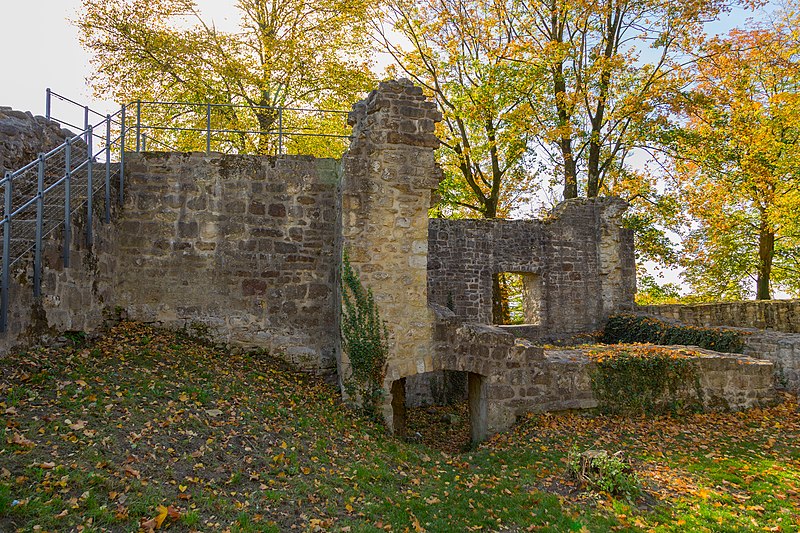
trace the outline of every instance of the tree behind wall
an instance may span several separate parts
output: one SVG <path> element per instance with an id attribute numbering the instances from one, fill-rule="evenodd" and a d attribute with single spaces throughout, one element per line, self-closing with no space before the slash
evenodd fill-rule
<path id="1" fill-rule="evenodd" d="M 669 114 L 668 97 L 682 86 L 683 79 L 679 65 L 702 33 L 704 23 L 714 18 L 725 4 L 714 0 L 700 0 L 696 2 L 676 2 L 669 0 L 604 0 L 596 3 L 571 0 L 535 0 L 519 3 L 515 32 L 523 53 L 519 60 L 537 63 L 544 75 L 540 90 L 532 90 L 529 95 L 540 134 L 537 138 L 539 150 L 547 154 L 552 166 L 560 171 L 565 199 L 581 196 L 594 197 L 604 193 L 624 193 L 631 185 L 625 182 L 639 178 L 627 162 L 636 149 L 652 147 L 651 131 Z"/>
<path id="2" fill-rule="evenodd" d="M 734 30 L 727 37 L 709 39 L 696 66 L 696 85 L 686 104 L 687 125 L 676 137 L 676 189 L 690 217 L 683 228 L 684 238 L 683 264 L 694 291 L 707 299 L 740 299 L 753 295 L 758 299 L 771 299 L 774 285 L 792 294 L 800 294 L 800 202 L 800 63 L 800 45 L 795 32 L 800 19 L 793 13 L 784 13 L 776 22 L 746 31 Z"/>
<path id="3" fill-rule="evenodd" d="M 277 110 L 258 108 L 286 107 L 347 108 L 374 84 L 369 68 L 364 23 L 366 2 L 347 0 L 237 0 L 236 5 L 241 15 L 240 30 L 235 32 L 220 31 L 201 14 L 193 0 L 124 0 L 117 2 L 85 0 L 77 22 L 83 44 L 93 55 L 95 74 L 91 81 L 96 92 L 125 103 L 137 100 L 241 104 L 243 108 L 215 109 L 212 128 L 261 131 L 276 130 L 279 118 Z M 145 118 L 162 126 L 171 125 L 206 129 L 205 110 L 180 106 L 144 107 Z M 277 140 L 275 135 L 250 136 L 229 134 L 220 147 L 231 151 L 265 153 L 275 153 Z M 331 117 L 332 124 L 320 124 L 321 117 L 287 113 L 282 119 L 284 128 L 293 124 L 303 128 L 310 122 L 336 133 L 344 133 L 342 117 Z M 205 149 L 204 134 L 183 132 L 162 137 L 182 149 Z M 305 149 L 318 148 L 325 154 L 325 143 L 316 147 L 306 139 L 296 137 Z"/>

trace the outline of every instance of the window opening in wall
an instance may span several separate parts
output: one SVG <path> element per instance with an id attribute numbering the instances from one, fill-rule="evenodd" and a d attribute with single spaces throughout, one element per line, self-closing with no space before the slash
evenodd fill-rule
<path id="1" fill-rule="evenodd" d="M 544 299 L 540 274 L 535 273 L 515 272 L 502 272 L 495 275 L 493 279 L 493 323 L 501 325 L 540 325 L 542 321 Z"/>

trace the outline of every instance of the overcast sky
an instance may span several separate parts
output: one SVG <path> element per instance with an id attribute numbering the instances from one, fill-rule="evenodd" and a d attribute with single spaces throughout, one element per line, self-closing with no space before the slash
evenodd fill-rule
<path id="1" fill-rule="evenodd" d="M 102 112 L 114 111 L 118 108 L 115 104 L 94 98 L 85 80 L 90 74 L 89 55 L 78 42 L 77 30 L 68 20 L 76 18 L 81 5 L 81 0 L 0 0 L 0 35 L 2 39 L 3 75 L 0 85 L 0 105 L 43 115 L 45 110 L 45 90 L 49 87 L 54 91 Z M 238 19 L 231 0 L 199 0 L 198 4 L 204 12 L 212 16 L 221 28 L 231 27 Z"/>

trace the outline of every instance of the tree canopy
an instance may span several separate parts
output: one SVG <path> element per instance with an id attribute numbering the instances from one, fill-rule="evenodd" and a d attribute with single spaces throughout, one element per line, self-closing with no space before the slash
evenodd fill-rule
<path id="1" fill-rule="evenodd" d="M 355 103 L 373 84 L 373 76 L 365 59 L 368 40 L 364 27 L 367 3 L 355 0 L 237 0 L 236 5 L 241 15 L 239 32 L 223 32 L 205 19 L 193 0 L 124 0 L 117 2 L 83 0 L 83 8 L 77 22 L 84 46 L 94 54 L 93 62 L 96 74 L 92 80 L 95 90 L 123 102 L 138 100 L 201 103 L 235 104 L 243 106 L 214 108 L 214 129 L 272 131 L 280 118 L 288 130 L 291 122 L 311 123 L 346 134 L 344 117 L 295 113 L 280 117 L 274 108 L 341 108 L 342 102 Z M 199 114 L 184 106 L 150 107 L 144 110 L 162 125 L 173 124 L 205 129 L 205 109 Z M 266 153 L 274 149 L 275 136 L 228 135 L 223 149 L 250 150 Z M 170 140 L 190 149 L 200 136 L 187 134 Z M 307 139 L 298 136 L 292 140 L 307 149 Z"/>
<path id="2" fill-rule="evenodd" d="M 693 69 L 695 84 L 687 94 L 684 109 L 686 122 L 675 138 L 675 190 L 689 217 L 682 221 L 683 249 L 681 255 L 687 278 L 696 293 L 708 298 L 737 299 L 754 294 L 759 300 L 772 298 L 774 285 L 795 294 L 800 290 L 799 272 L 800 246 L 800 155 L 800 42 L 796 33 L 800 18 L 794 12 L 781 12 L 776 20 L 759 24 L 748 30 L 733 30 L 727 36 L 708 39 Z"/>

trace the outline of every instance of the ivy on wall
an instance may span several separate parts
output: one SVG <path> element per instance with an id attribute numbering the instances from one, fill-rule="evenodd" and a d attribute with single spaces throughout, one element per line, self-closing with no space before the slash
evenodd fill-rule
<path id="1" fill-rule="evenodd" d="M 688 351 L 674 350 L 653 346 L 631 346 L 588 352 L 596 366 L 590 374 L 592 388 L 601 411 L 613 414 L 655 414 L 667 412 L 695 411 L 702 410 L 703 393 L 700 387 L 698 369 L 690 358 L 693 354 Z"/>
<path id="2" fill-rule="evenodd" d="M 619 343 L 648 343 L 664 345 L 690 345 L 725 353 L 741 353 L 744 346 L 743 333 L 735 330 L 715 328 L 707 328 L 670 324 L 651 317 L 629 314 L 618 314 L 610 317 L 602 333 L 601 342 L 610 344 Z"/>
<path id="3" fill-rule="evenodd" d="M 350 263 L 348 254 L 346 249 L 343 254 L 341 293 L 342 303 L 341 330 L 342 346 L 349 358 L 353 373 L 345 382 L 345 390 L 360 403 L 366 413 L 377 418 L 380 406 L 380 401 L 384 393 L 382 386 L 389 347 L 388 342 L 388 331 L 385 321 L 381 320 L 376 302 L 371 290 L 365 288 Z"/>

